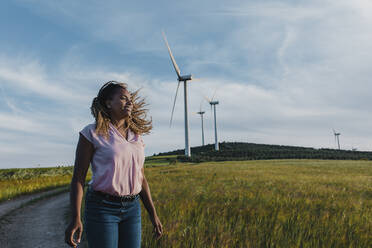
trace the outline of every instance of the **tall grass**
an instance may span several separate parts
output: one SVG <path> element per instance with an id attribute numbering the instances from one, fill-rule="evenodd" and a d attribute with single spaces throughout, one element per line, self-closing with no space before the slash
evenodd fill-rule
<path id="1" fill-rule="evenodd" d="M 215 162 L 196 164 L 180 164 L 176 166 L 158 167 L 145 169 L 157 210 L 166 232 L 159 242 L 152 238 L 152 226 L 143 207 L 143 247 L 372 247 L 372 163 L 351 161 L 281 160 L 263 161 Z"/>

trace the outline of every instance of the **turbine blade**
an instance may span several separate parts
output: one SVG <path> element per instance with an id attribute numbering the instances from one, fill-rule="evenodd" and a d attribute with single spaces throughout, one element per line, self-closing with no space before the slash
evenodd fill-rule
<path id="1" fill-rule="evenodd" d="M 170 123 L 170 127 L 171 127 L 173 115 L 176 102 L 177 95 L 180 84 L 180 81 L 178 81 L 177 89 L 176 92 L 173 105 L 171 116 Z"/>
<path id="2" fill-rule="evenodd" d="M 213 101 L 215 95 L 217 90 L 217 88 L 216 88 L 212 96 L 211 101 Z"/>
<path id="3" fill-rule="evenodd" d="M 204 96 L 204 97 L 209 104 L 211 101 L 207 96 Z"/>
<path id="4" fill-rule="evenodd" d="M 172 63 L 177 74 L 178 78 L 178 80 L 181 76 L 180 70 L 174 58 L 169 45 L 166 37 L 164 31 L 162 31 L 163 38 L 166 44 L 170 57 L 172 61 Z"/>

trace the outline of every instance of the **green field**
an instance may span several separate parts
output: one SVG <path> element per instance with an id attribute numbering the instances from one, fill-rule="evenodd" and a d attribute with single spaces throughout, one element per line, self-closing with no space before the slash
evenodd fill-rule
<path id="1" fill-rule="evenodd" d="M 150 185 L 153 199 L 165 231 L 164 236 L 157 242 L 152 237 L 152 225 L 142 205 L 143 224 L 142 247 L 290 247 L 372 247 L 372 161 L 322 160 L 280 160 L 234 161 L 198 163 L 176 163 L 174 157 L 164 156 L 147 158 L 145 172 Z M 71 179 L 72 167 L 69 172 L 60 176 L 56 171 L 49 176 L 47 172 L 32 176 L 14 176 L 7 179 L 0 170 L 0 187 L 2 193 L 4 189 L 3 182 L 16 180 L 21 187 L 34 178 L 51 179 L 55 183 L 55 179 L 61 177 L 68 184 Z"/>
<path id="2" fill-rule="evenodd" d="M 364 161 L 288 160 L 268 160 L 266 161 L 212 162 L 196 164 L 178 164 L 170 166 L 156 167 L 145 169 L 157 210 L 166 233 L 158 243 L 152 239 L 152 226 L 143 207 L 143 247 L 372 247 L 372 162 Z"/>

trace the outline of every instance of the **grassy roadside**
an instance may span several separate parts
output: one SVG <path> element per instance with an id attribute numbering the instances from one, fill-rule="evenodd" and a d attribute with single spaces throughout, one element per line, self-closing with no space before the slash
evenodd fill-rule
<path id="1" fill-rule="evenodd" d="M 0 202 L 8 200 L 14 198 L 18 196 L 36 193 L 53 189 L 68 185 L 71 181 L 71 179 L 73 172 L 73 166 L 67 167 L 36 168 L 18 169 L 4 169 L 0 170 Z M 91 174 L 89 170 L 87 177 L 87 181 L 91 178 Z"/>

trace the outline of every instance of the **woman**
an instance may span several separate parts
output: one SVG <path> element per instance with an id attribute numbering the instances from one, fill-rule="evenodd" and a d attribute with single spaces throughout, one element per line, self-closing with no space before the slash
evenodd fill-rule
<path id="1" fill-rule="evenodd" d="M 103 85 L 98 94 L 94 99 L 91 107 L 91 111 L 96 123 L 88 125 L 81 131 L 76 151 L 76 157 L 73 177 L 71 183 L 70 199 L 72 212 L 72 220 L 65 233 L 65 242 L 75 248 L 80 241 L 83 230 L 83 226 L 81 222 L 80 213 L 84 185 L 87 171 L 91 162 L 92 166 L 92 180 L 90 181 L 85 201 L 85 208 L 84 225 L 89 247 L 94 248 L 140 247 L 141 241 L 141 210 L 139 201 L 140 197 L 150 217 L 157 239 L 163 234 L 162 225 L 157 215 L 151 196 L 149 187 L 144 172 L 144 145 L 141 135 L 149 132 L 152 128 L 152 121 L 145 120 L 147 110 L 142 108 L 145 104 L 143 99 L 139 99 L 137 90 L 131 94 L 127 89 L 127 84 L 110 81 Z"/>

